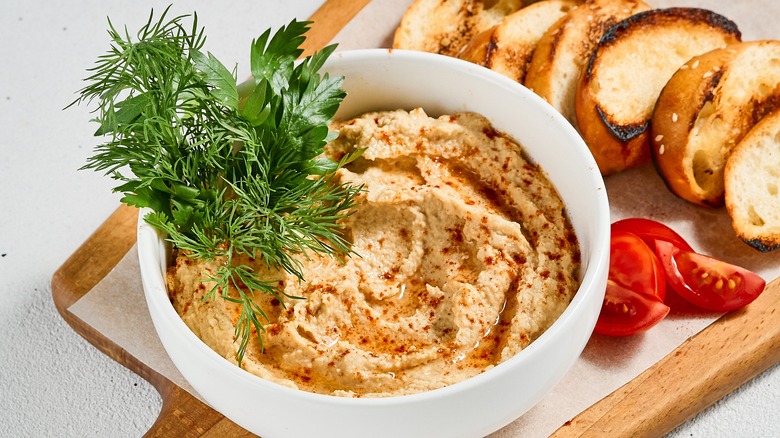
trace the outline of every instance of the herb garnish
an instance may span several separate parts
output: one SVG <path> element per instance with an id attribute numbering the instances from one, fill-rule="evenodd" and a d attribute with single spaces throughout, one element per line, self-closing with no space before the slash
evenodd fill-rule
<path id="1" fill-rule="evenodd" d="M 193 13 L 189 30 L 183 23 L 188 14 L 165 20 L 170 7 L 156 20 L 153 11 L 133 42 L 126 29 L 120 34 L 109 19 L 110 51 L 99 58 L 74 104 L 97 101 L 98 136 L 108 137 L 83 168 L 101 171 L 122 183 L 113 189 L 124 194 L 122 203 L 154 210 L 143 219 L 168 234 L 169 241 L 192 257 L 209 261 L 219 258 L 227 261 L 208 279 L 216 284 L 205 297 L 212 300 L 217 294 L 243 307 L 234 334 L 240 344 L 236 358 L 241 362 L 254 328 L 262 348 L 263 321 L 269 319 L 251 298 L 256 290 L 281 298 L 275 282 L 261 279 L 250 266 L 234 263 L 234 255 L 245 254 L 302 279 L 301 265 L 294 255 L 310 252 L 338 256 L 351 252 L 337 221 L 347 215 L 360 188 L 334 182 L 333 172 L 357 156 L 353 154 L 338 162 L 320 156 L 326 143 L 334 137 L 327 127 L 346 93 L 340 88 L 343 79 L 317 73 L 336 46 L 329 46 L 297 63 L 310 22 L 293 21 L 272 35 L 269 29 L 252 43 L 250 61 L 253 80 L 238 86 L 235 68 L 231 72 L 210 53 L 201 52 L 206 38 Z M 234 287 L 239 297 L 228 295 L 229 285 Z"/>

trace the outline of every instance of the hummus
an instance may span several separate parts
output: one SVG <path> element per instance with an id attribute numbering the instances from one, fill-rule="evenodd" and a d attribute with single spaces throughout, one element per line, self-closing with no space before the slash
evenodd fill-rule
<path id="1" fill-rule="evenodd" d="M 313 256 L 301 259 L 305 281 L 255 265 L 279 284 L 290 298 L 276 299 L 267 294 L 255 293 L 255 300 L 270 318 L 263 335 L 264 349 L 253 338 L 241 365 L 249 372 L 284 385 L 318 393 L 354 397 L 379 397 L 416 393 L 450 385 L 480 373 L 512 357 L 539 336 L 556 320 L 571 300 L 579 284 L 579 250 L 560 197 L 539 168 L 525 159 L 519 145 L 497 130 L 481 115 L 466 113 L 430 118 L 420 109 L 408 111 L 369 113 L 349 121 L 333 123 L 340 136 L 326 147 L 326 153 L 336 159 L 357 148 L 365 149 L 363 156 L 338 172 L 340 181 L 364 186 L 353 212 L 342 224 L 355 255 L 345 260 Z M 202 281 L 220 262 L 204 263 L 179 253 L 167 276 L 172 302 L 186 324 L 211 348 L 233 362 L 238 346 L 233 331 L 241 308 L 225 299 L 202 300 L 211 285 Z"/>

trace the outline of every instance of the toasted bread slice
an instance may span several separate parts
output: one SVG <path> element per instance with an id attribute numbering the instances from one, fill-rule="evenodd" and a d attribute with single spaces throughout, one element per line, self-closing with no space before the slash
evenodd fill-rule
<path id="1" fill-rule="evenodd" d="M 394 35 L 393 48 L 424 51 L 452 56 L 456 56 L 473 37 L 497 24 L 506 16 L 523 7 L 523 0 L 496 0 L 492 1 L 474 0 L 415 0 L 406 10 Z"/>
<path id="2" fill-rule="evenodd" d="M 621 171 L 650 161 L 649 140 L 649 125 L 654 105 L 662 89 L 677 69 L 694 56 L 740 41 L 741 35 L 735 23 L 720 15 L 708 10 L 696 8 L 667 8 L 641 12 L 619 22 L 605 32 L 595 49 L 580 79 L 575 102 L 576 117 L 579 130 L 604 175 Z"/>
<path id="3" fill-rule="evenodd" d="M 651 153 L 659 173 L 673 193 L 693 203 L 711 206 L 721 206 L 724 202 L 724 181 L 723 173 L 727 158 L 733 148 L 756 122 L 780 105 L 780 41 L 764 40 L 738 43 L 695 57 L 680 68 L 672 77 L 662 91 L 656 104 L 651 122 Z"/>
<path id="4" fill-rule="evenodd" d="M 482 65 L 517 81 L 523 83 L 533 53 L 540 39 L 549 28 L 579 3 L 575 0 L 543 0 L 525 7 L 507 16 L 496 26 L 474 37 L 459 54 L 459 58 Z"/>
<path id="5" fill-rule="evenodd" d="M 742 139 L 732 151 L 728 159 L 724 170 L 725 204 L 732 220 L 733 227 L 738 236 L 751 246 L 763 252 L 767 252 L 780 248 L 780 109 L 766 116 L 753 127 Z"/>
<path id="6" fill-rule="evenodd" d="M 530 63 L 524 84 L 546 100 L 576 127 L 575 106 L 575 94 L 581 72 L 604 31 L 617 22 L 641 11 L 649 10 L 651 6 L 640 0 L 589 0 L 572 10 L 551 27 L 540 40 Z"/>

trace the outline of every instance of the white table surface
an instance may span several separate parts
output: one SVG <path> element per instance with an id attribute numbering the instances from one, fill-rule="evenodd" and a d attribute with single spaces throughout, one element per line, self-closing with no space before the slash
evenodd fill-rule
<path id="1" fill-rule="evenodd" d="M 132 31 L 145 21 L 151 7 L 161 12 L 169 2 L 80 0 L 76 1 L 4 0 L 0 5 L 0 277 L 4 282 L 0 293 L 0 436 L 47 437 L 130 437 L 142 435 L 154 421 L 161 407 L 160 397 L 149 383 L 108 358 L 75 333 L 56 312 L 51 297 L 51 275 L 117 207 L 119 196 L 110 192 L 114 182 L 92 171 L 78 171 L 96 143 L 87 107 L 63 108 L 74 99 L 89 66 L 107 49 L 106 16 L 118 26 L 127 24 Z M 176 13 L 197 12 L 208 36 L 206 48 L 228 65 L 238 63 L 240 77 L 246 74 L 250 41 L 268 27 L 278 27 L 294 18 L 305 19 L 318 8 L 322 0 L 261 0 L 230 3 L 199 0 L 173 6 Z M 775 366 L 674 431 L 672 437 L 737 437 L 780 436 L 780 367 Z"/>

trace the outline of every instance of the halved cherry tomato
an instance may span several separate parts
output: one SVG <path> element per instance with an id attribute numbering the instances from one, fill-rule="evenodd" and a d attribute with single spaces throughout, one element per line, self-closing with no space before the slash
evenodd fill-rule
<path id="1" fill-rule="evenodd" d="M 609 278 L 616 283 L 632 291 L 652 296 L 663 302 L 666 295 L 666 280 L 664 276 L 664 270 L 659 260 L 652 249 L 643 240 L 633 233 L 613 230 L 611 236 Z"/>
<path id="2" fill-rule="evenodd" d="M 611 231 L 622 231 L 634 233 L 647 243 L 650 248 L 655 249 L 655 240 L 663 240 L 671 243 L 683 251 L 694 251 L 683 237 L 669 227 L 659 222 L 650 219 L 640 218 L 628 218 L 614 222 L 611 227 Z"/>
<path id="3" fill-rule="evenodd" d="M 669 313 L 670 308 L 654 297 L 630 290 L 613 281 L 608 279 L 604 303 L 595 328 L 596 333 L 612 336 L 626 336 L 644 332 L 658 323 Z"/>
<path id="4" fill-rule="evenodd" d="M 763 292 L 766 282 L 758 275 L 746 269 L 706 256 L 690 251 L 684 251 L 667 241 L 656 240 L 656 252 L 661 260 L 668 282 L 675 292 L 687 301 L 706 310 L 724 312 L 740 308 L 750 303 Z"/>
<path id="5" fill-rule="evenodd" d="M 662 303 L 666 294 L 666 281 L 663 268 L 651 248 L 635 234 L 623 231 L 613 231 L 611 235 L 610 248 L 610 265 L 606 291 L 601 312 L 595 329 L 597 333 L 613 336 L 625 336 L 643 332 L 661 321 L 669 312 L 669 307 Z"/>

